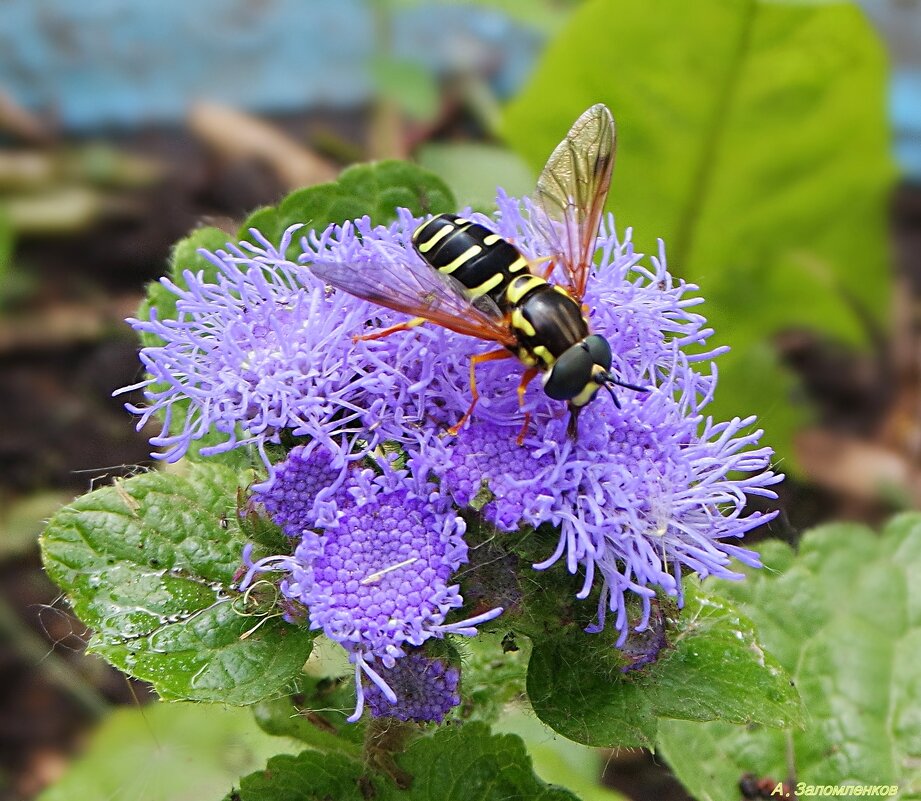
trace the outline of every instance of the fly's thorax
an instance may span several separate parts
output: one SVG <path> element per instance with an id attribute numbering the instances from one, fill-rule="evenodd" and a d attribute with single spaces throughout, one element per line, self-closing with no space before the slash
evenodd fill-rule
<path id="1" fill-rule="evenodd" d="M 521 346 L 536 357 L 536 365 L 546 370 L 552 367 L 557 358 L 588 336 L 588 326 L 579 303 L 560 287 L 555 286 L 536 276 L 515 277 L 506 290 L 506 302 L 511 311 L 510 322 Z"/>
<path id="2" fill-rule="evenodd" d="M 488 295 L 498 302 L 504 295 L 506 287 L 516 274 L 528 274 L 528 262 L 511 243 L 479 224 L 453 214 L 441 214 L 419 226 L 412 236 L 413 247 L 421 258 L 438 271 L 455 279 L 465 287 L 473 298 Z"/>

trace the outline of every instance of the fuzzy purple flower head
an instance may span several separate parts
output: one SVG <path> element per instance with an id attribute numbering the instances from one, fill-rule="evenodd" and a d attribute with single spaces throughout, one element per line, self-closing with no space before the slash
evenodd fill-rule
<path id="1" fill-rule="evenodd" d="M 460 622 L 446 623 L 447 615 L 464 604 L 457 584 L 450 583 L 453 574 L 467 559 L 464 522 L 437 488 L 381 463 L 381 473 L 371 469 L 349 469 L 337 477 L 329 453 L 317 448 L 311 454 L 303 446 L 293 449 L 276 472 L 271 486 L 257 489 L 256 497 L 288 535 L 299 540 L 292 556 L 272 556 L 253 564 L 240 586 L 243 590 L 256 574 L 281 568 L 289 574 L 279 585 L 282 595 L 309 608 L 309 625 L 344 647 L 355 667 L 358 706 L 354 718 L 360 717 L 362 706 L 362 674 L 393 704 L 399 697 L 373 665 L 378 662 L 389 671 L 409 646 L 421 646 L 428 638 L 476 633 L 475 626 L 501 614 L 501 607 Z M 323 504 L 310 504 L 322 485 L 327 498 Z M 392 675 L 405 678 L 406 674 L 400 670 Z"/>
<path id="2" fill-rule="evenodd" d="M 393 667 L 381 671 L 381 675 L 394 690 L 398 699 L 397 703 L 392 703 L 374 682 L 365 681 L 365 699 L 373 717 L 392 717 L 402 721 L 412 721 L 420 723 L 434 722 L 440 723 L 461 700 L 459 690 L 460 670 L 441 659 L 428 657 L 419 651 L 414 651 L 395 663 Z"/>
<path id="3" fill-rule="evenodd" d="M 215 253 L 200 251 L 216 270 L 214 277 L 185 271 L 183 288 L 166 277 L 160 282 L 176 298 L 176 318 L 160 319 L 157 308 L 150 309 L 150 320 L 128 320 L 139 333 L 155 335 L 161 344 L 144 347 L 139 355 L 148 375 L 142 382 L 118 391 L 143 390 L 147 403 L 144 407 L 129 405 L 129 410 L 139 415 L 138 429 L 158 415 L 163 424 L 161 433 L 151 439 L 151 444 L 166 450 L 153 456 L 172 462 L 182 457 L 193 442 L 210 434 L 220 441 L 200 450 L 205 457 L 247 444 L 255 444 L 271 469 L 264 447 L 268 443 L 277 443 L 282 430 L 311 437 L 344 459 L 359 459 L 378 443 L 374 431 L 382 418 L 394 419 L 403 400 L 394 386 L 393 370 L 354 355 L 363 348 L 352 343 L 350 333 L 362 329 L 369 315 L 367 305 L 327 289 L 283 256 L 298 225 L 292 227 L 276 248 L 255 231 L 258 246 L 244 242 Z"/>

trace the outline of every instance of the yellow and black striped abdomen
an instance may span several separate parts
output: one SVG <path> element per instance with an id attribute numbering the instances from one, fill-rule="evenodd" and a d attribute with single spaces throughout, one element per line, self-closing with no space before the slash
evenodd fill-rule
<path id="1" fill-rule="evenodd" d="M 415 250 L 429 265 L 443 273 L 453 277 L 469 290 L 472 298 L 488 294 L 498 302 L 504 299 L 504 289 L 514 277 L 528 271 L 528 262 L 512 244 L 483 226 L 452 214 L 441 214 L 423 224 L 414 232 L 412 240 Z"/>

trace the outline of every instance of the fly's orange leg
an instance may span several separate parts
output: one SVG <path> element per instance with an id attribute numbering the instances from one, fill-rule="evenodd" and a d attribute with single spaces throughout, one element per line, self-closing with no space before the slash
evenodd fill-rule
<path id="1" fill-rule="evenodd" d="M 470 361 L 470 384 L 471 388 L 472 402 L 463 416 L 457 423 L 448 429 L 448 433 L 453 436 L 457 434 L 460 429 L 470 417 L 477 403 L 479 396 L 476 383 L 475 372 L 476 366 L 482 363 L 510 358 L 516 356 L 511 351 L 504 349 L 478 354 L 473 356 Z"/>
<path id="2" fill-rule="evenodd" d="M 417 317 L 408 321 L 401 323 L 363 335 L 356 335 L 352 337 L 352 342 L 367 341 L 381 339 L 399 331 L 409 330 L 426 322 L 425 317 Z"/>
<path id="3" fill-rule="evenodd" d="M 517 389 L 519 408 L 523 407 L 525 392 L 528 385 L 539 372 L 537 368 L 531 367 L 526 370 Z M 523 424 L 516 441 L 519 446 L 523 445 L 525 436 L 530 422 L 531 416 L 530 412 L 525 412 Z"/>

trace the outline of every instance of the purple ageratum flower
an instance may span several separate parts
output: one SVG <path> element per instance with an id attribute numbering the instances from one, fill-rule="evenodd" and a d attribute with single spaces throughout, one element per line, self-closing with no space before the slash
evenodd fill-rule
<path id="1" fill-rule="evenodd" d="M 751 565 L 759 564 L 756 554 L 732 543 L 748 531 L 770 520 L 774 515 L 743 514 L 747 494 L 775 497 L 770 487 L 782 479 L 770 470 L 771 449 L 755 447 L 763 432 L 751 429 L 753 417 L 718 424 L 704 414 L 718 381 L 712 359 L 725 350 L 707 346 L 713 332 L 692 308 L 701 302 L 694 286 L 673 278 L 667 271 L 663 245 L 647 267 L 628 239 L 618 241 L 610 218 L 598 236 L 595 272 L 586 293 L 592 330 L 605 336 L 613 349 L 613 372 L 623 381 L 652 388 L 648 393 L 620 392 L 620 410 L 603 393 L 581 414 L 578 441 L 566 438 L 566 406 L 551 400 L 533 383 L 526 397 L 533 420 L 522 448 L 514 440 L 522 421 L 516 391 L 522 368 L 513 361 L 485 363 L 476 373 L 481 400 L 471 421 L 456 438 L 443 437 L 445 426 L 456 421 L 469 405 L 469 358 L 486 349 L 483 342 L 429 325 L 367 344 L 380 363 L 401 365 L 402 375 L 417 388 L 423 412 L 414 426 L 382 420 L 382 436 L 402 443 L 411 469 L 420 474 L 434 473 L 458 505 L 467 505 L 485 483 L 494 497 L 482 513 L 503 531 L 550 522 L 561 532 L 557 548 L 537 569 L 546 569 L 563 557 L 570 573 L 582 568 L 586 578 L 577 596 L 586 598 L 597 579 L 601 587 L 597 630 L 612 611 L 623 642 L 627 634 L 626 592 L 640 595 L 644 608 L 637 630 L 645 630 L 656 585 L 681 599 L 680 570 L 738 579 L 730 567 L 732 557 Z M 411 235 L 421 221 L 403 211 L 394 226 L 373 228 L 366 219 L 304 237 L 302 262 L 322 264 L 351 262 L 370 270 L 419 258 L 411 248 Z M 545 255 L 549 250 L 516 201 L 500 195 L 498 220 L 471 213 L 465 215 L 510 239 L 530 259 Z"/>
<path id="2" fill-rule="evenodd" d="M 148 373 L 146 380 L 118 392 L 142 388 L 148 405 L 127 407 L 140 416 L 139 429 L 156 413 L 163 413 L 165 421 L 160 435 L 151 439 L 151 445 L 167 449 L 160 457 L 172 462 L 182 457 L 192 443 L 214 430 L 225 437 L 222 443 L 200 450 L 206 456 L 252 442 L 263 452 L 265 442 L 276 442 L 282 428 L 311 438 L 343 457 L 358 458 L 378 444 L 373 432 L 382 418 L 396 419 L 402 398 L 392 370 L 372 359 L 361 359 L 362 343 L 353 344 L 350 336 L 364 327 L 370 314 L 368 304 L 339 293 L 332 294 L 302 269 L 284 259 L 295 227 L 288 229 L 277 249 L 260 236 L 260 247 L 245 242 L 226 251 L 199 252 L 217 268 L 217 277 L 207 281 L 202 273 L 184 272 L 185 290 L 164 277 L 160 282 L 176 297 L 177 319 L 161 319 L 153 308 L 149 320 L 128 320 L 137 331 L 156 335 L 164 344 L 143 348 L 139 356 Z"/>
<path id="3" fill-rule="evenodd" d="M 460 670 L 441 659 L 428 657 L 420 651 L 413 651 L 395 663 L 392 668 L 380 670 L 380 674 L 396 694 L 397 702 L 391 702 L 376 684 L 366 680 L 364 688 L 365 699 L 373 717 L 391 717 L 403 721 L 412 721 L 422 723 L 432 722 L 439 723 L 460 703 Z"/>
<path id="4" fill-rule="evenodd" d="M 451 634 L 474 635 L 477 625 L 501 614 L 501 608 L 459 622 L 445 623 L 448 614 L 464 604 L 457 584 L 450 584 L 452 575 L 467 559 L 463 521 L 451 507 L 450 499 L 430 484 L 383 464 L 381 475 L 370 469 L 335 470 L 330 453 L 301 446 L 292 450 L 269 486 L 257 490 L 256 496 L 290 536 L 300 538 L 293 555 L 267 557 L 252 565 L 239 587 L 243 590 L 258 573 L 280 569 L 289 573 L 280 586 L 282 595 L 307 607 L 311 629 L 319 629 L 346 649 L 354 665 L 358 703 L 351 721 L 360 717 L 363 705 L 362 674 L 392 703 L 397 703 L 398 695 L 372 664 L 379 661 L 385 671 L 392 669 L 407 647 L 422 645 L 427 639 Z M 334 484 L 326 488 L 327 504 L 305 502 L 318 487 L 335 476 Z"/>

